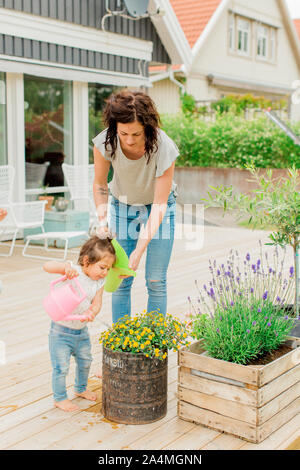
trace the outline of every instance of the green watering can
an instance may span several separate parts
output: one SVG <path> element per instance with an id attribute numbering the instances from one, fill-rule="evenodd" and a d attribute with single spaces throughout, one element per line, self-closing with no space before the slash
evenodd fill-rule
<path id="1" fill-rule="evenodd" d="M 125 251 L 117 241 L 117 240 L 113 239 L 112 244 L 114 247 L 116 254 L 116 261 L 111 268 L 108 273 L 104 287 L 105 292 L 112 292 L 116 291 L 122 282 L 123 279 L 119 278 L 119 275 L 136 276 L 136 272 L 128 267 L 129 260 L 127 255 Z"/>

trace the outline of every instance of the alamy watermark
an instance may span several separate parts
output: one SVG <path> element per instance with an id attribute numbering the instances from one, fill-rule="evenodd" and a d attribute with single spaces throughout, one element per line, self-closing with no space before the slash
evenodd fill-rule
<path id="1" fill-rule="evenodd" d="M 168 240 L 172 239 L 185 241 L 184 247 L 186 251 L 199 250 L 203 248 L 204 242 L 204 204 L 177 204 L 173 203 L 165 204 L 156 204 L 146 205 L 140 204 L 130 205 L 126 204 L 127 199 L 125 195 L 118 201 L 109 205 L 108 226 L 113 235 L 118 234 L 118 240 L 133 240 L 150 238 L 154 240 Z M 98 206 L 97 211 L 103 214 L 104 210 Z"/>

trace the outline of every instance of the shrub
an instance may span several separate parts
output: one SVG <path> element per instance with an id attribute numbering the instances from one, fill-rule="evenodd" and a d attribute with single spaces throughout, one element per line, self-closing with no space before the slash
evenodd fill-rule
<path id="1" fill-rule="evenodd" d="M 293 166 L 300 169 L 300 148 L 284 132 L 279 129 L 264 116 L 251 121 L 246 120 L 231 113 L 218 115 L 215 122 L 205 122 L 194 115 L 162 115 L 162 127 L 165 131 L 176 143 L 181 154 L 176 161 L 176 165 L 191 167 L 195 166 L 206 167 L 235 168 L 243 168 L 252 162 L 256 168 L 289 168 Z M 300 134 L 300 123 L 291 126 L 296 134 Z"/>

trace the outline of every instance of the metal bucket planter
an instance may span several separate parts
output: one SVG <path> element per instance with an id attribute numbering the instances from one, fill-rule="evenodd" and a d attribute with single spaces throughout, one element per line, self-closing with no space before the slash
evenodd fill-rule
<path id="1" fill-rule="evenodd" d="M 148 358 L 141 354 L 135 354 L 123 352 L 113 351 L 103 346 L 102 392 L 102 411 L 105 418 L 111 421 L 128 424 L 147 424 L 158 420 L 164 417 L 167 411 L 167 397 L 168 357 L 163 360 L 155 358 Z"/>

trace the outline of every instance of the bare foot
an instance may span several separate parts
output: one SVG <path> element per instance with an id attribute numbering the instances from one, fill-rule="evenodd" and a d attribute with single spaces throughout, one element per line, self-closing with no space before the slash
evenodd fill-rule
<path id="1" fill-rule="evenodd" d="M 76 396 L 84 398 L 88 400 L 95 401 L 97 400 L 97 394 L 94 392 L 87 390 L 81 393 L 75 393 Z"/>
<path id="2" fill-rule="evenodd" d="M 68 399 L 65 400 L 57 402 L 55 402 L 55 407 L 62 409 L 64 411 L 70 412 L 80 410 L 80 409 L 77 404 L 72 403 L 72 401 Z"/>
<path id="3" fill-rule="evenodd" d="M 96 377 L 98 378 L 102 378 L 102 371 L 100 368 L 95 374 Z"/>

